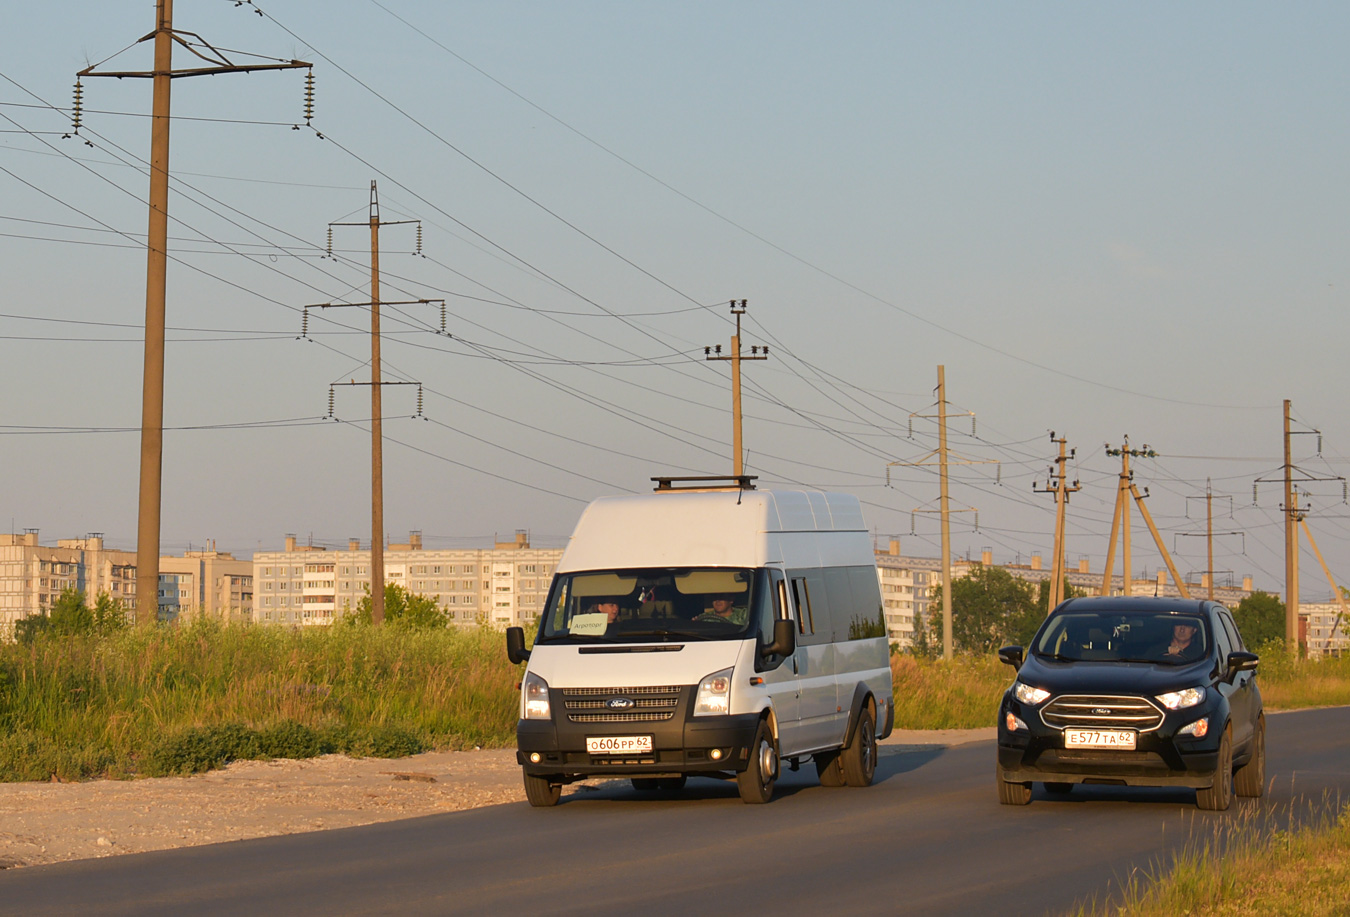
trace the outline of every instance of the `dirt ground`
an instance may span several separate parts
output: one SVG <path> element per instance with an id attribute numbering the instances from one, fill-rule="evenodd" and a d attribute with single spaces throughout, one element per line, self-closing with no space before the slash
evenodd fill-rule
<path id="1" fill-rule="evenodd" d="M 525 800 L 514 749 L 452 752 L 433 752 L 400 759 L 355 759 L 335 754 L 315 759 L 235 762 L 224 769 L 188 777 L 73 783 L 0 783 L 0 869 L 352 826 Z M 994 728 L 925 732 L 896 731 L 883 745 L 955 745 L 994 737 Z M 601 781 L 566 786 L 564 792 L 584 792 Z"/>

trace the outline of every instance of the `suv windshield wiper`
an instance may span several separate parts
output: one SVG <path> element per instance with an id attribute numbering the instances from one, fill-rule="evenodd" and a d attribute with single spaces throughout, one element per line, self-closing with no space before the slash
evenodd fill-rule
<path id="1" fill-rule="evenodd" d="M 1048 653 L 1037 650 L 1036 655 L 1041 658 L 1052 659 L 1058 661 L 1071 661 L 1069 662 L 1083 661 L 1081 657 L 1069 656 L 1057 653 Z"/>

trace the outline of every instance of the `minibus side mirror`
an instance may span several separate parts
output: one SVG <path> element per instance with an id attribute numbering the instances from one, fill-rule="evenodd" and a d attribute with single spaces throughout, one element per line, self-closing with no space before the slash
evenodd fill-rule
<path id="1" fill-rule="evenodd" d="M 790 656 L 795 650 L 795 636 L 796 628 L 794 622 L 780 619 L 775 621 L 773 631 L 773 641 L 762 649 L 761 655 L 765 657 L 776 656 Z"/>
<path id="2" fill-rule="evenodd" d="M 531 653 L 525 647 L 525 640 L 523 628 L 516 626 L 506 628 L 507 657 L 512 664 L 519 664 L 529 660 Z"/>

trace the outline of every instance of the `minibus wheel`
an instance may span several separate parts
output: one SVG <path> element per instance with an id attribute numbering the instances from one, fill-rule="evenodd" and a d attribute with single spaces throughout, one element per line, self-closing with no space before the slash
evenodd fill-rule
<path id="1" fill-rule="evenodd" d="M 553 806 L 559 801 L 561 790 L 561 784 L 551 784 L 548 778 L 524 773 L 523 778 L 527 800 L 532 807 L 548 807 Z"/>
<path id="2" fill-rule="evenodd" d="M 744 802 L 754 804 L 766 803 L 771 799 L 778 770 L 777 750 L 767 722 L 760 721 L 750 752 L 750 760 L 746 770 L 736 775 L 739 794 Z"/>
<path id="3" fill-rule="evenodd" d="M 856 787 L 870 786 L 873 781 L 876 766 L 877 752 L 874 718 L 869 708 L 864 708 L 854 731 L 852 740 L 844 750 L 841 756 L 842 769 L 845 781 L 849 786 Z"/>

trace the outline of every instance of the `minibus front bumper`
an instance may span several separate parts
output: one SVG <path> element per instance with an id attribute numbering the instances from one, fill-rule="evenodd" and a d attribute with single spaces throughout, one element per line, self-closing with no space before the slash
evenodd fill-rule
<path id="1" fill-rule="evenodd" d="M 678 712 L 668 720 L 655 722 L 574 722 L 566 715 L 549 720 L 519 720 L 517 725 L 518 761 L 525 773 L 535 776 L 548 776 L 566 782 L 577 777 L 601 775 L 645 776 L 738 772 L 746 770 L 760 719 L 757 714 L 697 717 Z M 651 750 L 588 752 L 587 738 L 651 736 Z"/>

